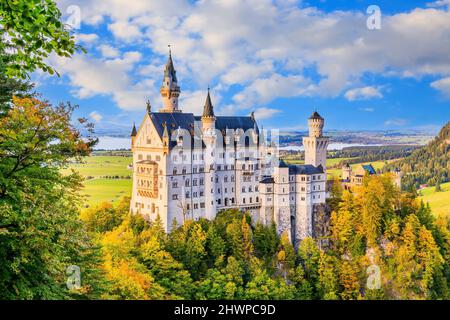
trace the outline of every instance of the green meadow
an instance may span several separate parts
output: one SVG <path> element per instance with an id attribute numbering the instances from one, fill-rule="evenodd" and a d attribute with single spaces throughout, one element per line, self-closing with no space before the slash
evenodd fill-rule
<path id="1" fill-rule="evenodd" d="M 420 191 L 421 198 L 425 203 L 428 202 L 434 214 L 439 215 L 450 215 L 450 182 L 441 185 L 442 191 L 440 192 L 436 192 L 434 187 L 429 187 L 424 189 Z"/>
<path id="2" fill-rule="evenodd" d="M 132 183 L 132 171 L 127 166 L 132 163 L 132 157 L 126 156 L 103 156 L 94 155 L 83 159 L 81 163 L 73 163 L 66 169 L 62 171 L 67 174 L 72 169 L 79 172 L 85 179 L 82 193 L 85 197 L 85 206 L 91 206 L 103 202 L 117 202 L 121 197 L 131 195 Z"/>

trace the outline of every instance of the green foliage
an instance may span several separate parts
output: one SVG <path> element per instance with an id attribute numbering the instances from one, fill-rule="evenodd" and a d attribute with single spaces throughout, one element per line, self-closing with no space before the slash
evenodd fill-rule
<path id="1" fill-rule="evenodd" d="M 0 38 L 2 42 L 2 46 L 14 51 L 10 58 L 6 67 L 6 75 L 11 78 L 26 78 L 29 74 L 38 69 L 53 75 L 56 71 L 44 61 L 52 53 L 62 57 L 69 57 L 77 51 L 83 49 L 74 43 L 74 38 L 70 33 L 67 26 L 61 20 L 61 13 L 53 0 L 5 0 L 0 2 Z"/>
<path id="2" fill-rule="evenodd" d="M 33 97 L 20 98 L 16 97 L 11 99 L 12 103 L 6 114 L 0 118 L 0 261 L 0 299 L 55 299 L 68 298 L 73 294 L 65 287 L 66 267 L 78 263 L 83 266 L 82 273 L 86 272 L 86 281 L 78 293 L 88 298 L 92 292 L 94 298 L 101 291 L 99 273 L 94 271 L 96 262 L 93 258 L 91 264 L 86 261 L 96 251 L 84 232 L 82 223 L 78 217 L 78 208 L 79 198 L 77 193 L 81 184 L 81 179 L 76 173 L 62 177 L 60 170 L 69 160 L 89 153 L 93 142 L 81 139 L 79 132 L 71 123 L 72 107 L 60 106 L 56 108 Z"/>

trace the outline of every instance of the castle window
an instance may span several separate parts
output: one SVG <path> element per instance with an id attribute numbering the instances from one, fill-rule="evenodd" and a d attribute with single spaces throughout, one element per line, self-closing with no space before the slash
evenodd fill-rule
<path id="1" fill-rule="evenodd" d="M 193 179 L 193 186 L 197 186 L 197 179 Z"/>
<path id="2" fill-rule="evenodd" d="M 200 203 L 200 208 L 205 208 L 205 203 L 203 202 Z"/>
<path id="3" fill-rule="evenodd" d="M 159 155 L 156 155 L 156 161 L 160 161 L 161 159 Z"/>
<path id="4" fill-rule="evenodd" d="M 244 186 L 242 189 L 242 193 L 245 193 L 246 191 Z"/>
<path id="5" fill-rule="evenodd" d="M 259 191 L 259 187 L 257 186 L 255 186 L 255 192 L 258 192 Z"/>
<path id="6" fill-rule="evenodd" d="M 185 195 L 186 199 L 189 199 L 190 197 L 190 193 L 188 192 L 187 191 Z"/>
<path id="7" fill-rule="evenodd" d="M 193 198 L 197 198 L 198 197 L 198 193 L 197 192 L 193 192 Z"/>
<path id="8" fill-rule="evenodd" d="M 246 200 L 247 199 L 243 198 L 243 204 L 247 203 L 246 202 Z"/>
<path id="9" fill-rule="evenodd" d="M 204 179 L 202 178 L 200 178 L 200 186 L 203 186 L 204 184 Z"/>
<path id="10" fill-rule="evenodd" d="M 177 168 L 174 168 L 173 171 L 173 175 L 177 175 Z"/>
<path id="11" fill-rule="evenodd" d="M 185 183 L 185 187 L 189 187 L 190 185 L 190 180 L 186 180 Z"/>
<path id="12" fill-rule="evenodd" d="M 222 170 L 221 169 L 221 165 L 218 165 L 217 168 L 218 171 Z"/>
<path id="13" fill-rule="evenodd" d="M 151 160 L 151 155 L 147 155 L 146 158 L 147 160 Z"/>
<path id="14" fill-rule="evenodd" d="M 178 200 L 178 195 L 177 194 L 173 194 L 172 196 L 172 200 Z"/>
<path id="15" fill-rule="evenodd" d="M 217 193 L 220 193 L 220 188 L 218 188 L 217 191 Z"/>
<path id="16" fill-rule="evenodd" d="M 138 155 L 138 160 L 142 160 L 143 159 L 143 155 L 141 154 Z"/>
<path id="17" fill-rule="evenodd" d="M 186 210 L 190 210 L 190 204 L 188 204 L 190 203 L 186 204 Z"/>
<path id="18" fill-rule="evenodd" d="M 204 168 L 202 165 L 199 169 L 200 173 L 203 173 L 204 172 Z"/>
<path id="19" fill-rule="evenodd" d="M 194 209 L 198 209 L 198 204 L 196 203 L 194 203 Z"/>
<path id="20" fill-rule="evenodd" d="M 221 199 L 218 199 L 217 202 L 220 206 L 221 203 Z"/>
<path id="21" fill-rule="evenodd" d="M 172 188 L 177 188 L 178 186 L 178 185 L 177 181 L 173 181 L 175 182 L 172 182 Z"/>
<path id="22" fill-rule="evenodd" d="M 183 168 L 182 170 L 182 174 L 186 174 L 186 168 Z"/>
<path id="23" fill-rule="evenodd" d="M 301 181 L 305 181 L 305 177 L 301 177 Z"/>
<path id="24" fill-rule="evenodd" d="M 301 197 L 301 201 L 305 201 L 305 197 Z"/>
<path id="25" fill-rule="evenodd" d="M 224 182 L 228 182 L 228 176 L 225 176 L 224 178 Z"/>
<path id="26" fill-rule="evenodd" d="M 259 197 L 257 196 L 256 198 L 256 202 L 259 202 Z"/>
<path id="27" fill-rule="evenodd" d="M 253 200 L 251 196 L 249 199 L 249 203 L 252 203 L 252 199 Z"/>
<path id="28" fill-rule="evenodd" d="M 224 193 L 227 193 L 228 191 L 226 187 L 224 190 Z"/>
<path id="29" fill-rule="evenodd" d="M 305 191 L 305 187 L 302 187 L 301 190 L 302 191 L 304 192 Z"/>
<path id="30" fill-rule="evenodd" d="M 235 167 L 232 163 L 231 168 L 233 171 Z"/>
<path id="31" fill-rule="evenodd" d="M 312 180 L 316 180 L 316 176 L 314 174 L 312 177 Z"/>
<path id="32" fill-rule="evenodd" d="M 197 173 L 197 167 L 194 166 L 193 168 L 193 172 L 194 174 Z"/>
<path id="33" fill-rule="evenodd" d="M 234 176 L 233 174 L 231 177 L 231 182 L 234 182 L 235 181 Z"/>
<path id="34" fill-rule="evenodd" d="M 203 197 L 204 195 L 204 191 L 200 191 L 200 197 Z"/>

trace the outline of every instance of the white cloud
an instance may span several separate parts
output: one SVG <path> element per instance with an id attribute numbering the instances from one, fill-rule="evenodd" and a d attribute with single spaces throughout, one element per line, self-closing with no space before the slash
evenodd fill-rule
<path id="1" fill-rule="evenodd" d="M 388 127 L 397 127 L 404 126 L 408 123 L 407 119 L 395 118 L 397 119 L 390 119 L 386 121 L 385 121 L 384 125 Z"/>
<path id="2" fill-rule="evenodd" d="M 102 44 L 99 48 L 103 57 L 108 58 L 115 58 L 119 56 L 120 54 L 119 50 L 109 45 L 105 44 L 103 46 Z"/>
<path id="3" fill-rule="evenodd" d="M 126 42 L 130 42 L 141 37 L 141 33 L 139 27 L 130 23 L 122 21 L 119 21 L 108 25 L 109 30 L 112 32 L 117 39 L 122 40 Z"/>
<path id="4" fill-rule="evenodd" d="M 358 109 L 365 112 L 374 112 L 375 110 L 374 108 L 370 107 L 366 107 Z"/>
<path id="5" fill-rule="evenodd" d="M 264 108 L 259 108 L 255 110 L 255 117 L 258 121 L 260 120 L 267 119 L 272 117 L 276 114 L 280 113 L 281 111 L 277 109 L 262 107 Z"/>
<path id="6" fill-rule="evenodd" d="M 446 98 L 450 98 L 450 77 L 447 77 L 433 82 L 431 83 L 431 87 L 435 89 L 440 91 Z"/>
<path id="7" fill-rule="evenodd" d="M 275 74 L 268 78 L 258 79 L 254 81 L 242 91 L 234 96 L 233 99 L 236 103 L 248 108 L 269 102 L 278 97 L 293 97 L 298 96 L 312 92 L 315 88 L 308 79 L 306 79 L 302 76 L 297 75 L 285 76 L 279 74 Z"/>
<path id="8" fill-rule="evenodd" d="M 75 55 L 71 59 L 67 59 L 58 57 L 53 57 L 53 63 L 57 69 L 69 78 L 70 84 L 73 88 L 72 93 L 81 99 L 99 95 L 111 96 L 120 108 L 127 110 L 133 110 L 141 108 L 145 103 L 146 98 L 155 92 L 153 79 L 145 79 L 135 82 L 129 77 L 129 72 L 133 70 L 142 57 L 140 52 L 130 51 L 124 53 L 121 57 L 110 59 L 105 59 L 93 58 L 80 54 Z"/>
<path id="9" fill-rule="evenodd" d="M 76 34 L 75 37 L 75 41 L 78 42 L 87 44 L 91 44 L 96 42 L 100 39 L 99 38 L 97 34 Z"/>
<path id="10" fill-rule="evenodd" d="M 344 95 L 346 99 L 350 101 L 361 100 L 365 100 L 373 98 L 382 98 L 383 96 L 381 92 L 380 91 L 379 87 L 367 86 L 365 87 L 357 88 L 349 90 Z"/>
<path id="11" fill-rule="evenodd" d="M 103 116 L 96 111 L 94 111 L 89 114 L 89 116 L 96 122 L 100 122 L 103 118 Z"/>

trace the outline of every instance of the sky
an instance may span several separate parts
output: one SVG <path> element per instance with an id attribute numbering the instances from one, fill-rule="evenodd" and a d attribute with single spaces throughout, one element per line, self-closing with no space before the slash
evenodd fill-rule
<path id="1" fill-rule="evenodd" d="M 52 102 L 70 101 L 79 105 L 76 115 L 86 117 L 94 122 L 98 131 L 109 134 L 128 134 L 134 122 L 140 124 L 145 113 L 146 101 L 150 100 L 153 110 L 161 109 L 162 101 L 159 92 L 170 45 L 181 91 L 179 107 L 185 112 L 201 114 L 209 85 L 216 115 L 247 115 L 254 110 L 257 121 L 267 129 L 305 130 L 307 117 L 316 109 L 325 119 L 327 130 L 417 130 L 434 133 L 450 119 L 450 0 L 427 1 L 359 0 L 354 1 L 334 0 L 301 1 L 293 0 L 208 0 L 191 1 L 179 0 L 58 0 L 64 22 L 71 26 L 77 43 L 86 49 L 87 53 L 78 52 L 69 59 L 52 56 L 47 60 L 62 75 L 58 77 L 36 72 L 32 77 L 43 96 Z M 375 12 L 368 10 L 372 4 L 380 9 L 379 21 Z"/>

